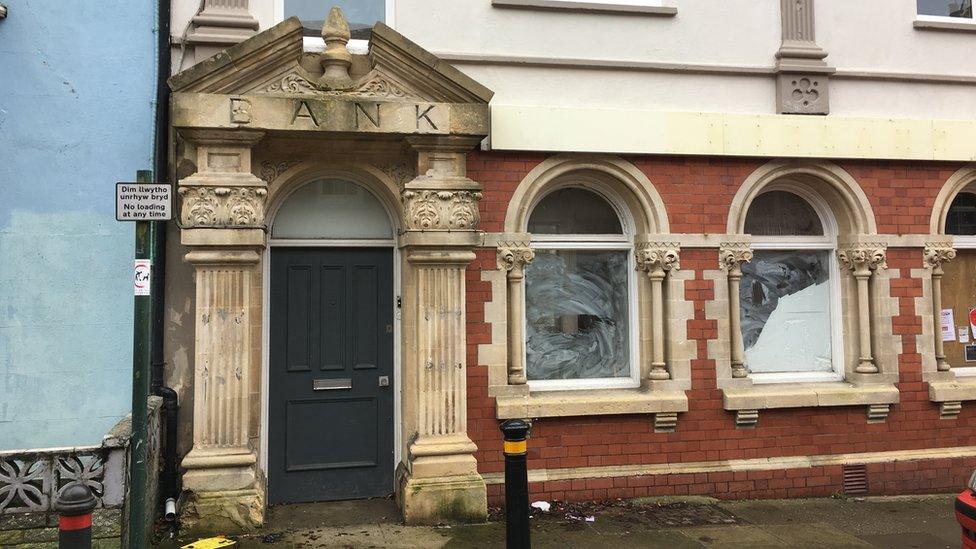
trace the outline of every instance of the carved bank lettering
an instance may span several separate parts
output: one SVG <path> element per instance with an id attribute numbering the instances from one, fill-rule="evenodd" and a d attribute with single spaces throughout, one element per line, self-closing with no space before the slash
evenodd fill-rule
<path id="1" fill-rule="evenodd" d="M 303 100 L 296 100 L 296 107 L 290 124 L 294 125 L 299 118 L 305 119 L 311 122 L 314 126 L 318 127 L 319 123 L 312 111 L 307 102 Z"/>
<path id="2" fill-rule="evenodd" d="M 433 112 L 436 106 L 437 105 L 429 105 L 421 111 L 421 105 L 416 105 L 416 116 L 417 130 L 421 129 L 421 121 L 424 120 L 435 131 L 439 129 L 430 117 L 431 114 L 436 114 Z"/>
<path id="3" fill-rule="evenodd" d="M 380 104 L 378 103 L 367 104 L 361 103 L 355 103 L 356 122 L 357 128 L 362 128 L 362 119 L 364 118 L 375 128 L 379 129 L 381 125 L 380 122 Z"/>

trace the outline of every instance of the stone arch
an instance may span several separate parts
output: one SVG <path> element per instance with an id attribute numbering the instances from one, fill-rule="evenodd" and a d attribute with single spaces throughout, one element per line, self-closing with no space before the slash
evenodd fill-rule
<path id="1" fill-rule="evenodd" d="M 743 234 L 747 212 L 754 198 L 772 186 L 787 182 L 792 187 L 805 190 L 821 198 L 828 206 L 836 222 L 839 235 L 877 234 L 877 227 L 873 209 L 866 195 L 852 176 L 840 167 L 832 163 L 823 161 L 774 161 L 763 165 L 747 177 L 732 200 L 727 225 L 727 234 Z"/>
<path id="2" fill-rule="evenodd" d="M 362 186 L 374 195 L 387 211 L 395 234 L 400 234 L 404 228 L 403 213 L 398 186 L 390 177 L 377 167 L 367 164 L 350 164 L 321 161 L 301 163 L 286 170 L 269 185 L 265 221 L 269 234 L 276 214 L 291 194 L 304 185 L 320 178 L 335 178 L 349 180 Z"/>
<path id="3" fill-rule="evenodd" d="M 949 209 L 958 194 L 966 190 L 976 192 L 976 164 L 970 164 L 959 169 L 948 178 L 937 196 L 933 207 L 930 222 L 930 234 L 945 234 L 945 223 Z"/>
<path id="4" fill-rule="evenodd" d="M 618 199 L 627 210 L 626 215 L 633 224 L 632 231 L 638 233 L 668 233 L 670 229 L 663 201 L 648 177 L 629 161 L 613 156 L 582 156 L 558 155 L 545 160 L 528 173 L 519 184 L 511 199 L 506 214 L 504 226 L 507 233 L 522 233 L 526 231 L 529 216 L 537 203 L 552 190 L 561 186 L 567 176 L 576 176 L 583 187 L 589 187 Z"/>

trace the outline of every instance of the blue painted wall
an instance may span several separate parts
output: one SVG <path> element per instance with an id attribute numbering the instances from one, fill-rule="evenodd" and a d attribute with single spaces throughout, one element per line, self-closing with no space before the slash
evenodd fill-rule
<path id="1" fill-rule="evenodd" d="M 8 8 L 8 17 L 0 22 L 0 450 L 95 444 L 130 408 L 131 366 L 133 225 L 114 221 L 114 182 L 134 179 L 136 170 L 151 169 L 155 80 L 155 3 L 149 0 L 118 2 L 91 0 L 1 0 Z"/>

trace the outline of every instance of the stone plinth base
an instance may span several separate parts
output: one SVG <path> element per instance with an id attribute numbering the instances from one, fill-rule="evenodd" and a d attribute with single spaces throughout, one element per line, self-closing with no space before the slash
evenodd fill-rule
<path id="1" fill-rule="evenodd" d="M 485 482 L 478 473 L 432 478 L 410 478 L 404 474 L 399 479 L 397 485 L 397 500 L 406 524 L 413 525 L 472 522 L 484 522 L 487 518 L 487 495 Z"/>
<path id="2" fill-rule="evenodd" d="M 263 489 L 247 489 L 242 490 L 211 492 L 188 492 L 181 506 L 181 530 L 189 534 L 237 533 L 253 531 L 263 525 L 266 505 Z"/>

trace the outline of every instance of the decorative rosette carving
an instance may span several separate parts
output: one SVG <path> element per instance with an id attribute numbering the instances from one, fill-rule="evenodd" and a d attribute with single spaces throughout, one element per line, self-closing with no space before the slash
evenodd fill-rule
<path id="1" fill-rule="evenodd" d="M 221 227 L 245 227 L 262 225 L 264 219 L 264 205 L 267 192 L 265 188 L 254 186 L 239 187 L 181 186 L 178 192 L 182 198 L 181 223 L 184 228 Z"/>
<path id="2" fill-rule="evenodd" d="M 838 251 L 838 257 L 840 261 L 845 267 L 853 272 L 855 276 L 869 276 L 874 271 L 887 268 L 886 259 L 886 245 L 882 243 L 857 243 Z"/>
<path id="3" fill-rule="evenodd" d="M 931 269 L 940 269 L 943 264 L 955 258 L 957 254 L 956 250 L 948 243 L 927 243 L 923 250 L 923 259 L 925 267 Z"/>
<path id="4" fill-rule="evenodd" d="M 753 259 L 753 252 L 748 244 L 742 243 L 721 243 L 719 253 L 719 264 L 720 268 L 729 272 L 740 270 L 742 263 L 749 262 Z"/>
<path id="5" fill-rule="evenodd" d="M 680 268 L 679 257 L 679 247 L 678 243 L 658 242 L 638 243 L 635 253 L 635 257 L 638 270 L 649 273 L 666 273 Z"/>
<path id="6" fill-rule="evenodd" d="M 290 74 L 267 86 L 265 90 L 266 93 L 299 94 L 312 94 L 320 91 L 318 87 L 303 77 L 295 74 Z"/>
<path id="7" fill-rule="evenodd" d="M 477 203 L 482 197 L 482 193 L 477 191 L 457 190 L 405 190 L 402 195 L 408 230 L 472 230 L 476 229 L 480 219 Z"/>

